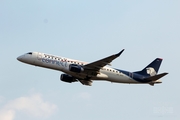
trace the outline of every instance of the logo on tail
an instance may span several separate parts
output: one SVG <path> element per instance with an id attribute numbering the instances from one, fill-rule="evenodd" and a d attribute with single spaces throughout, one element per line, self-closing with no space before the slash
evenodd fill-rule
<path id="1" fill-rule="evenodd" d="M 153 76 L 157 74 L 154 68 L 150 67 L 146 68 L 147 75 L 148 74 L 151 76 Z"/>

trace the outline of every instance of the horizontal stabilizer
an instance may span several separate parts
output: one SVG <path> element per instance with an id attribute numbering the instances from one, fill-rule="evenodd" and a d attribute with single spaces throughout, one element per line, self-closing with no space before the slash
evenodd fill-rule
<path id="1" fill-rule="evenodd" d="M 146 78 L 144 79 L 147 80 L 155 81 L 168 74 L 169 73 L 163 73 L 161 74 L 160 74 Z"/>

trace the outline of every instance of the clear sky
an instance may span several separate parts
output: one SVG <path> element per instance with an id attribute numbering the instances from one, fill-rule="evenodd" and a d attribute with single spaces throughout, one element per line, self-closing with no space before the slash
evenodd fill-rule
<path id="1" fill-rule="evenodd" d="M 180 63 L 180 46 L 180 0 L 174 0 L 115 0 L 111 1 L 105 0 L 52 0 L 54 1 L 34 0 L 27 1 L 21 0 L 0 0 L 0 52 L 1 58 L 0 67 L 0 120 L 83 120 L 81 119 L 90 120 L 130 120 L 134 119 L 143 120 L 180 120 L 180 97 L 179 93 L 180 89 L 179 71 Z M 81 85 L 81 83 L 75 83 L 69 84 L 59 80 L 61 72 L 23 64 L 16 60 L 18 56 L 30 51 L 38 51 L 89 62 L 92 62 L 97 60 L 119 52 L 121 49 L 125 49 L 124 53 L 118 58 L 112 62 L 112 67 L 132 71 L 140 70 L 157 57 L 164 58 L 159 72 L 169 72 L 169 74 L 162 79 L 163 83 L 153 87 L 149 85 L 134 85 L 95 81 L 91 87 Z"/>

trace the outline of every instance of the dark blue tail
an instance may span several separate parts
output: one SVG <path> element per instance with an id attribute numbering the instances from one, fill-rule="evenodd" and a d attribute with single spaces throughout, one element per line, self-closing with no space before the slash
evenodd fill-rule
<path id="1" fill-rule="evenodd" d="M 153 76 L 157 74 L 162 61 L 162 59 L 160 58 L 156 58 L 156 59 L 143 69 L 143 70 L 135 72 L 134 73 L 140 74 L 146 76 Z"/>

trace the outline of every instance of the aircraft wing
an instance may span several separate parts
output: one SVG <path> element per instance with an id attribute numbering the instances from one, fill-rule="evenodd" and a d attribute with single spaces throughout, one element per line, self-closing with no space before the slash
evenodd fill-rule
<path id="1" fill-rule="evenodd" d="M 124 50 L 124 49 L 118 53 L 105 58 L 91 63 L 84 65 L 83 67 L 86 73 L 87 72 L 92 72 L 90 73 L 95 72 L 93 73 L 97 74 L 101 68 L 105 66 L 110 64 L 113 60 L 120 56 Z"/>

